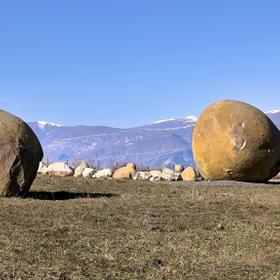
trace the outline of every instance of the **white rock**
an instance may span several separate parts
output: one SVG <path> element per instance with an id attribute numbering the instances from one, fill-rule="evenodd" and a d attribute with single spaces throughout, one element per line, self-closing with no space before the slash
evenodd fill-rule
<path id="1" fill-rule="evenodd" d="M 152 177 L 148 180 L 151 182 L 154 182 L 161 181 L 161 177 Z"/>
<path id="2" fill-rule="evenodd" d="M 81 164 L 76 168 L 74 173 L 74 177 L 81 177 L 83 172 L 85 168 L 88 168 L 88 164 L 85 162 L 81 162 Z"/>
<path id="3" fill-rule="evenodd" d="M 150 170 L 150 175 L 153 177 L 161 177 L 162 173 L 160 170 L 152 170 L 151 172 Z"/>
<path id="4" fill-rule="evenodd" d="M 108 178 L 112 177 L 113 174 L 112 173 L 111 169 L 107 168 L 109 169 L 104 169 L 97 172 L 95 175 L 97 179 L 104 178 Z"/>
<path id="5" fill-rule="evenodd" d="M 42 162 L 40 162 L 39 167 L 37 172 L 39 173 L 37 174 L 44 174 L 44 175 L 48 174 L 48 166 Z"/>
<path id="6" fill-rule="evenodd" d="M 165 167 L 162 171 L 162 173 L 161 178 L 167 181 L 177 181 L 181 179 L 181 175 L 180 173 L 170 169 L 166 168 Z"/>
<path id="7" fill-rule="evenodd" d="M 94 169 L 92 168 L 85 168 L 82 173 L 82 176 L 85 178 L 92 178 L 92 177 L 94 174 Z"/>
<path id="8" fill-rule="evenodd" d="M 50 175 L 62 177 L 68 176 L 72 176 L 74 172 L 72 168 L 68 165 L 62 162 L 55 162 L 48 166 L 48 174 Z"/>
<path id="9" fill-rule="evenodd" d="M 138 172 L 137 172 L 135 177 L 132 179 L 137 180 L 149 180 L 151 177 L 150 172 L 146 172 L 140 171 Z"/>
<path id="10" fill-rule="evenodd" d="M 150 174 L 150 181 L 152 182 L 156 181 L 160 181 L 161 179 L 162 172 L 159 170 L 153 170 L 149 172 Z"/>

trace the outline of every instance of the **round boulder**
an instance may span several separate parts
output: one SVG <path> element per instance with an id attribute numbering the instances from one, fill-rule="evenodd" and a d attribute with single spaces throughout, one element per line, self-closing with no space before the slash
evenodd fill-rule
<path id="1" fill-rule="evenodd" d="M 36 176 L 39 164 L 43 157 L 43 152 L 39 141 L 30 127 L 25 122 L 11 114 L 0 109 L 0 196 L 15 196 L 21 192 L 25 192 L 29 190 Z"/>
<path id="2" fill-rule="evenodd" d="M 182 180 L 185 181 L 197 181 L 198 179 L 198 175 L 196 171 L 193 167 L 188 167 L 186 168 L 185 168 L 183 172 L 181 174 Z"/>
<path id="3" fill-rule="evenodd" d="M 120 168 L 116 170 L 113 176 L 114 179 L 131 179 L 135 177 L 136 175 L 136 169 L 132 167 L 134 167 L 136 166 L 128 165 L 127 166 Z"/>
<path id="4" fill-rule="evenodd" d="M 266 182 L 277 174 L 280 170 L 280 132 L 270 119 L 261 111 L 250 105 L 242 102 L 230 100 L 224 100 L 209 106 L 202 114 L 199 118 L 193 133 L 193 152 L 195 161 L 198 169 L 203 178 L 207 180 L 236 180 L 254 182 Z"/>

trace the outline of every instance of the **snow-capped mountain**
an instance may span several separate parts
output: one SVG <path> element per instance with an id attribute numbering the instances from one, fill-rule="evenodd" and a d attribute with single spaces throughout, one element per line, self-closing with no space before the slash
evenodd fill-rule
<path id="1" fill-rule="evenodd" d="M 266 112 L 266 113 L 271 120 L 273 121 L 276 126 L 280 129 L 280 110 L 274 110 L 270 111 Z"/>
<path id="2" fill-rule="evenodd" d="M 167 124 L 165 123 L 179 122 L 179 121 L 183 122 L 187 122 L 192 123 L 197 121 L 197 118 L 198 117 L 190 115 L 192 116 L 187 116 L 182 118 L 176 119 L 177 118 L 172 118 L 163 120 L 159 120 L 152 123 L 153 124 L 160 124 L 164 123 Z"/>
<path id="3" fill-rule="evenodd" d="M 179 162 L 188 165 L 193 163 L 191 144 L 192 131 L 197 119 L 193 116 L 183 118 L 158 121 L 144 126 L 127 129 L 122 129 L 100 126 L 78 126 L 68 127 L 46 122 L 33 122 L 29 124 L 37 135 L 41 142 L 44 149 L 45 160 L 54 161 L 71 161 L 79 159 L 86 160 L 93 160 L 100 163 L 103 166 L 107 166 L 117 162 L 125 162 L 132 161 L 143 166 L 158 167 L 168 164 L 173 164 Z"/>
<path id="4" fill-rule="evenodd" d="M 193 158 L 191 144 L 192 132 L 197 119 L 195 116 L 182 117 L 184 118 L 160 120 L 144 126 L 125 129 L 121 129 L 102 126 L 77 126 L 69 127 L 43 121 L 33 122 L 29 124 L 37 135 L 41 142 L 44 149 L 45 156 L 45 160 L 54 161 L 93 160 L 100 163 L 103 166 L 108 166 L 117 162 L 125 162 L 132 161 L 141 166 L 158 167 L 171 164 L 180 163 L 186 165 L 193 165 Z M 274 110 L 266 113 L 280 129 L 280 110 Z"/>
<path id="5" fill-rule="evenodd" d="M 61 127 L 61 125 L 55 123 L 43 121 L 38 121 L 36 122 L 38 126 L 40 129 L 44 129 L 49 126 L 52 127 Z"/>

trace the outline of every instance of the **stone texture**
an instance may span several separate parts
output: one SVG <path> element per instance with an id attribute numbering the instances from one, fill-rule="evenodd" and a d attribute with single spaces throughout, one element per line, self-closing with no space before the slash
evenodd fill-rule
<path id="1" fill-rule="evenodd" d="M 176 164 L 174 170 L 177 172 L 183 172 L 184 170 L 184 166 L 180 164 Z"/>
<path id="2" fill-rule="evenodd" d="M 177 181 L 181 179 L 181 175 L 180 173 L 170 169 L 166 168 L 165 167 L 162 171 L 161 177 L 163 180 L 170 181 Z"/>
<path id="3" fill-rule="evenodd" d="M 85 168 L 82 173 L 82 176 L 85 178 L 92 178 L 92 177 L 94 174 L 94 169 L 92 168 Z"/>
<path id="4" fill-rule="evenodd" d="M 109 169 L 104 169 L 99 171 L 95 174 L 95 178 L 99 179 L 104 178 L 108 178 L 112 177 L 112 173 L 111 169 L 107 168 Z"/>
<path id="5" fill-rule="evenodd" d="M 25 192 L 29 190 L 37 174 L 39 164 L 43 157 L 43 151 L 38 139 L 32 130 L 24 121 L 7 112 L 0 110 L 0 195 L 5 196 L 14 196 L 21 192 Z"/>
<path id="6" fill-rule="evenodd" d="M 136 170 L 136 166 L 135 163 L 128 163 L 126 166 L 126 167 Z"/>
<path id="7" fill-rule="evenodd" d="M 83 161 L 84 162 L 81 162 L 79 166 L 76 168 L 74 173 L 74 177 L 81 177 L 84 170 L 84 169 L 89 167 L 87 163 Z"/>
<path id="8" fill-rule="evenodd" d="M 163 178 L 161 178 L 162 172 L 159 170 L 151 170 L 150 173 L 150 177 L 151 175 L 150 180 L 152 182 L 159 181 Z"/>
<path id="9" fill-rule="evenodd" d="M 48 168 L 47 164 L 46 164 L 42 162 L 41 161 L 39 165 L 38 172 L 36 173 L 46 175 L 48 174 Z"/>
<path id="10" fill-rule="evenodd" d="M 135 177 L 136 176 L 136 172 L 135 168 L 132 168 L 132 166 L 126 166 L 121 168 L 120 168 L 117 170 L 115 172 L 113 176 L 114 179 L 131 179 Z"/>
<path id="11" fill-rule="evenodd" d="M 74 172 L 72 168 L 68 165 L 62 162 L 57 162 L 50 164 L 48 168 L 48 174 L 52 176 L 64 177 L 69 176 L 73 176 Z"/>
<path id="12" fill-rule="evenodd" d="M 182 180 L 185 181 L 197 181 L 198 179 L 198 175 L 196 171 L 193 167 L 188 167 L 186 168 L 185 168 L 183 172 L 181 174 Z"/>
<path id="13" fill-rule="evenodd" d="M 161 177 L 162 172 L 159 170 L 151 170 L 150 173 L 151 176 L 154 177 Z"/>
<path id="14" fill-rule="evenodd" d="M 248 104 L 237 101 L 227 100 L 220 101 L 208 107 L 199 118 L 193 133 L 193 148 L 194 158 L 199 171 L 203 178 L 207 180 L 235 180 L 257 182 L 265 182 L 276 175 L 280 170 L 280 132 L 268 117 L 262 112 L 256 108 Z"/>
<path id="15" fill-rule="evenodd" d="M 149 180 L 151 177 L 150 172 L 146 171 L 148 172 L 142 171 L 138 171 L 140 172 L 137 172 L 135 177 L 132 179 L 137 180 Z"/>

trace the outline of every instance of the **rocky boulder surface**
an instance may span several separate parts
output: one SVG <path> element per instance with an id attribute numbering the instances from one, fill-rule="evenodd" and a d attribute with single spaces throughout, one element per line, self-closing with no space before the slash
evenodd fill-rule
<path id="1" fill-rule="evenodd" d="M 83 161 L 79 164 L 78 168 L 77 166 L 74 173 L 74 177 L 81 177 L 83 174 L 84 169 L 85 169 L 89 167 L 87 163 Z"/>
<path id="2" fill-rule="evenodd" d="M 29 190 L 36 176 L 39 164 L 43 157 L 43 153 L 42 148 L 38 139 L 29 126 L 21 119 L 5 111 L 0 110 L 0 166 L 1 164 L 0 173 L 0 195 L 5 196 L 14 196 L 21 192 L 25 192 Z"/>
<path id="3" fill-rule="evenodd" d="M 94 174 L 94 169 L 92 168 L 85 168 L 82 173 L 82 176 L 85 178 L 92 178 L 92 177 Z"/>
<path id="4" fill-rule="evenodd" d="M 148 173 L 150 173 L 150 180 L 151 182 L 160 181 L 162 178 L 162 172 L 159 170 L 152 170 Z"/>
<path id="5" fill-rule="evenodd" d="M 150 172 L 146 171 L 141 171 L 137 172 L 135 177 L 132 179 L 137 180 L 148 180 L 152 177 L 151 176 Z"/>
<path id="6" fill-rule="evenodd" d="M 117 170 L 115 172 L 113 176 L 114 179 L 131 179 L 136 176 L 136 166 L 134 164 L 129 163 L 127 166 L 120 168 Z"/>
<path id="7" fill-rule="evenodd" d="M 44 175 L 48 174 L 48 165 L 42 162 L 40 162 L 38 170 L 38 174 L 43 174 Z"/>
<path id="8" fill-rule="evenodd" d="M 72 168 L 67 164 L 62 162 L 57 162 L 50 164 L 48 167 L 48 174 L 53 176 L 64 177 L 69 176 L 73 176 L 74 172 Z"/>
<path id="9" fill-rule="evenodd" d="M 188 167 L 186 168 L 185 168 L 183 172 L 181 174 L 182 180 L 185 181 L 197 181 L 198 179 L 198 175 L 196 170 L 192 167 Z"/>
<path id="10" fill-rule="evenodd" d="M 96 171 L 95 178 L 99 179 L 104 178 L 108 178 L 112 177 L 113 174 L 112 173 L 111 169 L 109 168 L 101 170 L 97 172 Z"/>
<path id="11" fill-rule="evenodd" d="M 161 177 L 163 180 L 170 181 L 176 181 L 181 180 L 181 174 L 179 172 L 166 168 L 164 168 L 161 173 Z"/>
<path id="12" fill-rule="evenodd" d="M 176 164 L 174 170 L 177 172 L 183 172 L 184 168 L 184 166 L 180 164 Z"/>
<path id="13" fill-rule="evenodd" d="M 237 101 L 227 100 L 220 101 L 208 107 L 199 118 L 193 133 L 193 148 L 194 158 L 199 171 L 203 178 L 207 180 L 236 180 L 254 182 L 265 182 L 277 175 L 280 170 L 280 132 L 274 124 L 263 112 L 248 104 Z"/>

